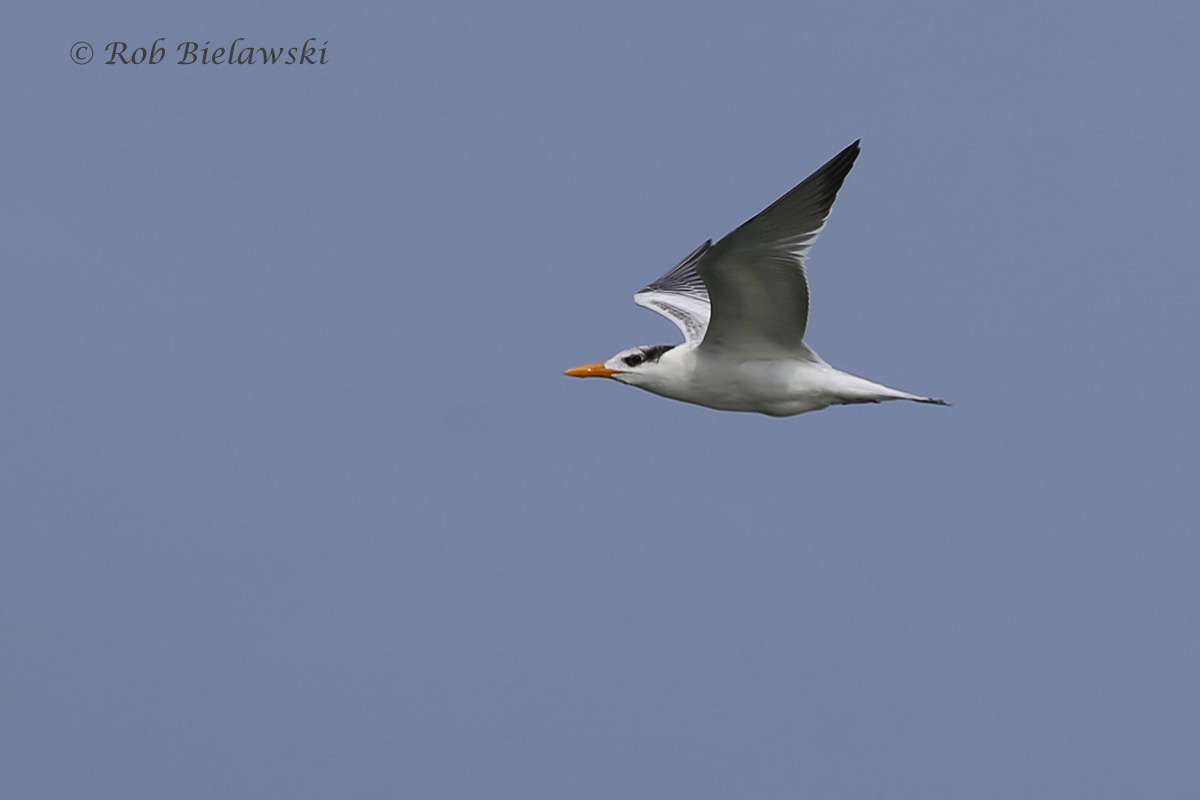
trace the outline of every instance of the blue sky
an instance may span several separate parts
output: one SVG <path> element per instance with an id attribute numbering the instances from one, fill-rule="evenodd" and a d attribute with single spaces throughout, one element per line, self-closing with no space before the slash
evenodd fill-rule
<path id="1" fill-rule="evenodd" d="M 1200 193 L 1199 10 L 1191 3 L 701 4 L 613 3 L 578 9 L 557 4 L 206 4 L 199 8 L 67 3 L 5 11 L 0 227 L 7 254 L 0 286 L 4 429 L 0 553 L 0 670 L 4 797 L 821 798 L 1195 797 L 1200 788 L 1199 437 L 1195 420 Z M 810 343 L 837 367 L 956 405 L 841 407 L 785 420 L 710 411 L 560 372 L 637 344 L 679 341 L 670 323 L 633 305 L 630 296 L 706 239 L 724 235 L 858 137 L 864 149 L 810 258 Z M 239 38 L 255 48 L 329 42 L 323 66 L 175 65 L 177 44 Z M 146 46 L 161 36 L 168 54 L 160 65 L 106 66 L 104 43 Z M 88 65 L 71 63 L 71 43 L 84 40 L 98 53 Z"/>

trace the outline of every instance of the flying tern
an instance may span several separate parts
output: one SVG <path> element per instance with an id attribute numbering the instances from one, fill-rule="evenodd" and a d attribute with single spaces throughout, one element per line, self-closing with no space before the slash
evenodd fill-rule
<path id="1" fill-rule="evenodd" d="M 685 341 L 680 345 L 643 345 L 621 351 L 607 361 L 566 369 L 565 376 L 609 378 L 662 396 L 719 410 L 754 412 L 781 417 L 822 409 L 832 405 L 904 400 L 947 406 L 944 400 L 907 393 L 833 368 L 805 343 L 809 305 L 809 289 L 804 269 L 809 251 L 826 222 L 838 191 L 860 152 L 858 140 L 757 215 L 714 244 L 709 239 L 667 273 L 635 294 L 633 301 L 670 319 L 682 331 Z"/>

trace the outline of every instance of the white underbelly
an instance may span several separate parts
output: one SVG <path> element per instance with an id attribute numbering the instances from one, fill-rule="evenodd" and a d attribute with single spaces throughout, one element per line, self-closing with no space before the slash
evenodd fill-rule
<path id="1" fill-rule="evenodd" d="M 728 364 L 710 363 L 692 373 L 690 380 L 678 388 L 677 399 L 721 410 L 757 412 L 775 416 L 788 416 L 824 408 L 838 401 L 836 386 L 838 372 L 825 365 L 813 365 L 774 361 L 750 361 Z"/>

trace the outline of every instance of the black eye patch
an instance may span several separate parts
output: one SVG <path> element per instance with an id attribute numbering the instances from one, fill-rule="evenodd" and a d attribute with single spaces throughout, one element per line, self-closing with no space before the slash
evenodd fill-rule
<path id="1" fill-rule="evenodd" d="M 648 359 L 658 361 L 664 353 L 674 348 L 674 345 L 655 345 L 645 348 L 641 357 L 643 360 Z"/>
<path id="2" fill-rule="evenodd" d="M 674 345 L 654 345 L 645 347 L 639 352 L 630 354 L 621 360 L 628 366 L 633 367 L 648 361 L 657 362 L 664 353 L 674 348 Z"/>

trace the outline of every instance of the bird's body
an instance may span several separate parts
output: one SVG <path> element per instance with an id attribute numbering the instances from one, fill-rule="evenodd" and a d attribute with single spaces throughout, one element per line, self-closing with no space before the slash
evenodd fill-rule
<path id="1" fill-rule="evenodd" d="M 719 410 L 753 412 L 779 417 L 790 416 L 839 404 L 872 403 L 895 399 L 904 399 L 929 402 L 930 399 L 897 390 L 836 369 L 824 362 L 779 357 L 755 359 L 705 354 L 700 348 L 684 344 L 663 353 L 659 359 L 660 369 L 636 376 L 633 372 L 624 373 L 624 382 L 658 395 Z"/>
<path id="2" fill-rule="evenodd" d="M 720 410 L 755 412 L 775 416 L 790 416 L 839 404 L 872 403 L 900 399 L 946 406 L 944 401 L 900 391 L 833 368 L 805 343 L 809 296 L 804 267 L 809 249 L 825 223 L 837 193 L 859 152 L 857 141 L 769 207 L 716 243 L 706 242 L 658 280 L 637 293 L 634 301 L 671 319 L 685 335 L 684 344 L 641 346 L 622 351 L 606 362 L 573 368 L 564 374 L 576 377 L 608 377 L 659 395 Z"/>

